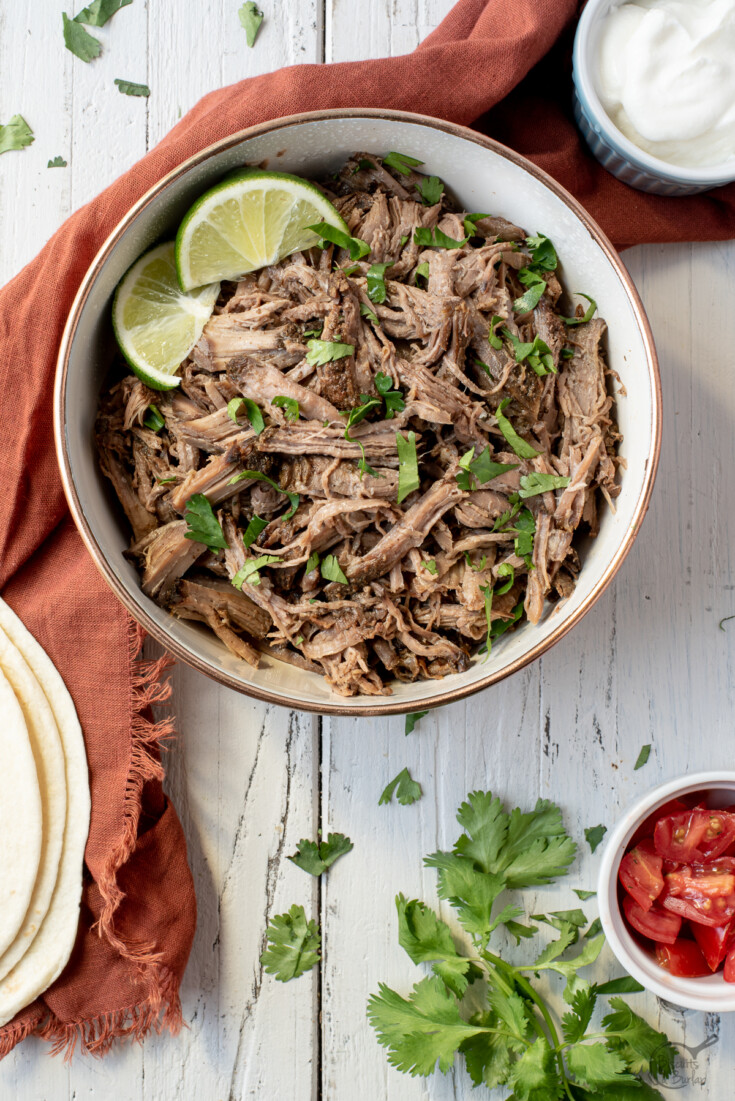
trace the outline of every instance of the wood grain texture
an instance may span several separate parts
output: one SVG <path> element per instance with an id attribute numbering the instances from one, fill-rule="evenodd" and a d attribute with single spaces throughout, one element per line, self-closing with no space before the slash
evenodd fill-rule
<path id="1" fill-rule="evenodd" d="M 71 1067 L 47 1057 L 43 1043 L 27 1041 L 0 1065 L 0 1098 L 16 1101 L 173 1101 L 180 1098 L 275 1101 L 412 1101 L 475 1097 L 463 1068 L 448 1076 L 415 1081 L 390 1069 L 365 1018 L 366 1000 L 382 980 L 405 993 L 422 973 L 397 946 L 394 896 L 398 891 L 436 903 L 435 873 L 422 867 L 423 855 L 456 839 L 455 810 L 468 791 L 487 786 L 511 803 L 532 804 L 539 795 L 560 801 L 569 828 L 580 839 L 585 825 L 612 824 L 622 807 L 657 781 L 703 767 L 730 766 L 735 692 L 735 621 L 719 631 L 718 620 L 735 612 L 732 548 L 735 544 L 735 401 L 730 350 L 735 342 L 735 320 L 729 305 L 735 272 L 735 245 L 731 244 L 637 248 L 625 256 L 651 317 L 661 359 L 665 413 L 661 469 L 649 516 L 619 577 L 591 614 L 544 659 L 482 695 L 429 715 L 407 739 L 402 718 L 324 721 L 252 703 L 180 666 L 172 674 L 180 735 L 167 751 L 167 784 L 184 822 L 199 903 L 199 926 L 182 993 L 187 1028 L 178 1040 L 152 1036 L 144 1046 L 117 1050 L 103 1061 L 77 1057 Z M 297 61 L 341 60 L 409 51 L 443 18 L 451 0 L 262 0 L 266 17 L 255 49 L 248 50 L 237 16 L 238 0 L 217 0 L 201 6 L 137 0 L 98 31 L 104 54 L 87 67 L 63 48 L 60 9 L 50 0 L 37 0 L 31 20 L 25 7 L 0 0 L 0 122 L 20 111 L 37 134 L 32 147 L 0 158 L 0 283 L 21 269 L 66 216 L 134 163 L 202 94 L 227 83 Z M 680 1011 L 641 994 L 635 1006 L 682 1044 L 676 1078 L 662 1090 L 667 1101 L 726 1101 L 735 1068 L 735 1019 Z M 259 962 L 267 920 L 297 901 L 322 920 L 323 968 L 285 986 L 262 972 Z M 347 832 L 356 847 L 317 884 L 285 859 L 301 837 L 316 837 L 318 828 Z M 571 886 L 594 888 L 598 862 L 584 843 L 566 886 L 538 892 L 538 903 L 549 908 L 572 905 Z M 411 807 L 377 805 L 382 788 L 405 765 L 423 786 L 423 798 Z M 151 99 L 130 99 L 117 92 L 115 76 L 150 84 Z M 654 748 L 646 767 L 632 771 L 639 748 L 648 741 Z M 599 975 L 619 972 L 607 950 L 598 964 Z M 58 153 L 70 162 L 64 170 L 45 167 Z"/>

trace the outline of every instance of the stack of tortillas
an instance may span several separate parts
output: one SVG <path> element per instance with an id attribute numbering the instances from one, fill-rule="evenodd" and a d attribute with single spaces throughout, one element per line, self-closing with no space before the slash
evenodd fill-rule
<path id="1" fill-rule="evenodd" d="M 74 945 L 79 919 L 84 851 L 89 827 L 90 795 L 87 762 L 82 732 L 70 694 L 51 660 L 11 609 L 0 598 L 0 763 L 3 771 L 0 792 L 0 1027 L 49 987 L 64 969 Z"/>

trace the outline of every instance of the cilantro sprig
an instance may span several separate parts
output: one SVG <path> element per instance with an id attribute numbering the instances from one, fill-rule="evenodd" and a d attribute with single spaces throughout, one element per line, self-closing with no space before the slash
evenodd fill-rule
<path id="1" fill-rule="evenodd" d="M 368 1018 L 393 1067 L 417 1077 L 450 1070 L 461 1053 L 474 1086 L 505 1086 L 515 1101 L 625 1101 L 628 1097 L 662 1101 L 661 1095 L 638 1076 L 647 1073 L 666 1078 L 673 1070 L 675 1051 L 665 1035 L 652 1028 L 618 996 L 610 997 L 610 1011 L 595 1030 L 589 1028 L 599 996 L 641 991 L 640 985 L 628 977 L 597 986 L 581 977 L 579 971 L 596 961 L 605 937 L 582 929 L 587 919 L 580 909 L 535 915 L 531 919 L 553 927 L 558 936 L 526 963 L 512 963 L 488 948 L 493 932 L 502 925 L 519 943 L 535 936 L 539 927 L 519 922 L 522 908 L 499 898 L 506 889 L 536 888 L 565 875 L 577 848 L 564 829 L 559 807 L 540 799 L 532 812 L 507 811 L 489 791 L 470 793 L 456 815 L 463 831 L 451 852 L 438 852 L 426 858 L 425 865 L 439 869 L 439 896 L 449 902 L 468 937 L 460 947 L 450 927 L 421 901 L 397 895 L 398 940 L 413 962 L 431 964 L 432 974 L 421 979 L 406 998 L 382 983 L 367 1005 Z M 560 1020 L 549 1003 L 541 976 L 547 970 L 564 977 L 566 1010 Z M 484 979 L 473 991 L 471 1011 L 463 1001 L 469 985 Z"/>
<path id="2" fill-rule="evenodd" d="M 298 844 L 296 853 L 287 857 L 291 862 L 304 871 L 316 877 L 320 876 L 326 870 L 341 856 L 351 851 L 354 846 L 350 839 L 341 833 L 329 833 L 326 840 L 314 841 L 307 839 L 302 839 Z"/>
<path id="3" fill-rule="evenodd" d="M 325 221 L 306 227 L 320 236 L 322 240 L 336 245 L 347 250 L 352 260 L 359 260 L 368 255 L 371 250 L 370 245 L 361 239 L 354 237 Z"/>

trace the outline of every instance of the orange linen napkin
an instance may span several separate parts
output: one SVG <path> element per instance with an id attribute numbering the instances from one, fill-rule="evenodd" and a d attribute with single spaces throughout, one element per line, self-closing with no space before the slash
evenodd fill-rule
<path id="1" fill-rule="evenodd" d="M 414 54 L 391 59 L 289 68 L 206 95 L 153 151 L 63 225 L 37 258 L 0 292 L 0 503 L 0 589 L 51 656 L 74 696 L 86 738 L 93 797 L 82 920 L 75 952 L 61 978 L 36 1002 L 0 1031 L 0 1056 L 33 1031 L 69 1049 L 76 1043 L 101 1053 L 120 1035 L 142 1036 L 153 1026 L 176 1028 L 182 1023 L 177 993 L 195 927 L 195 906 L 183 835 L 174 808 L 162 793 L 158 742 L 171 723 L 153 725 L 145 707 L 167 694 L 159 682 L 161 668 L 138 664 L 136 636 L 129 618 L 97 574 L 70 520 L 57 470 L 52 437 L 52 389 L 57 348 L 72 299 L 99 247 L 131 205 L 163 175 L 203 147 L 250 125 L 301 111 L 342 107 L 380 107 L 414 111 L 481 128 L 530 157 L 578 196 L 616 243 L 723 238 L 735 235 L 735 186 L 700 197 L 668 199 L 636 193 L 607 174 L 588 153 L 574 127 L 570 107 L 569 47 L 579 5 L 573 0 L 461 0 Z"/>

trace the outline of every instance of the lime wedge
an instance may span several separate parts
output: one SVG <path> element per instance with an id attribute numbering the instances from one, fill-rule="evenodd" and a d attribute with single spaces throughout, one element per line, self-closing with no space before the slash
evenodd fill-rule
<path id="1" fill-rule="evenodd" d="M 249 272 L 277 262 L 292 253 L 316 245 L 320 239 L 308 226 L 324 221 L 346 232 L 347 226 L 334 207 L 312 183 L 295 176 L 282 173 L 246 169 L 227 179 L 203 195 L 188 211 L 179 228 L 176 239 L 176 263 L 181 287 L 188 290 L 216 280 L 235 279 Z"/>
<path id="2" fill-rule="evenodd" d="M 177 278 L 174 241 L 150 249 L 128 270 L 115 291 L 112 312 L 113 327 L 120 349 L 136 375 L 150 387 L 157 390 L 166 390 L 179 386 L 180 379 L 174 374 L 198 340 L 211 314 L 219 292 L 219 282 L 203 286 L 194 293 L 182 293 Z"/>

